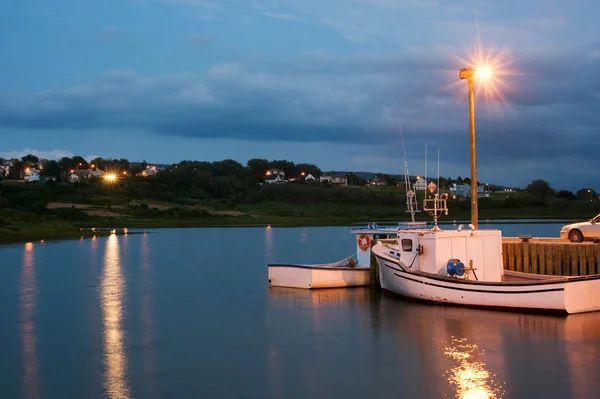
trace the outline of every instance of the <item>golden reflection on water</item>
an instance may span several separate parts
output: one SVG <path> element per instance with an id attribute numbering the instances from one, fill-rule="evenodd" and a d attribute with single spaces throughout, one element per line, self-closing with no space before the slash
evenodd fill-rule
<path id="1" fill-rule="evenodd" d="M 140 305 L 141 309 L 141 317 L 143 325 L 142 331 L 143 365 L 144 375 L 149 376 L 146 380 L 148 388 L 147 394 L 151 398 L 156 397 L 156 383 L 154 378 L 156 361 L 153 347 L 154 319 L 152 311 L 152 272 L 150 258 L 149 235 L 142 235 L 141 240 L 141 301 Z"/>
<path id="2" fill-rule="evenodd" d="M 101 303 L 103 314 L 104 333 L 105 379 L 105 387 L 109 397 L 121 399 L 131 397 L 127 379 L 127 360 L 124 350 L 124 333 L 122 329 L 123 315 L 123 299 L 125 291 L 125 283 L 122 273 L 118 236 L 110 235 L 107 241 L 105 251 L 103 279 L 101 285 Z"/>
<path id="3" fill-rule="evenodd" d="M 453 361 L 453 367 L 446 374 L 449 382 L 454 388 L 456 392 L 455 398 L 466 399 L 482 399 L 501 398 L 504 392 L 500 384 L 494 381 L 494 376 L 484 367 L 487 365 L 478 359 L 484 353 L 477 345 L 469 343 L 467 338 L 458 338 L 452 337 L 450 344 L 444 347 L 444 355 Z"/>
<path id="4" fill-rule="evenodd" d="M 26 398 L 39 398 L 36 347 L 35 314 L 37 303 L 37 290 L 34 264 L 35 260 L 33 243 L 30 242 L 25 244 L 23 256 L 21 281 L 20 300 L 20 313 L 22 356 L 23 363 L 22 368 L 22 378 L 23 396 Z"/>

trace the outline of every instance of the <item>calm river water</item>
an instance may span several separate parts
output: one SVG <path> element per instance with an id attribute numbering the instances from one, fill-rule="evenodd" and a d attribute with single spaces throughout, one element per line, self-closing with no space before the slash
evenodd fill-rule
<path id="1" fill-rule="evenodd" d="M 347 227 L 299 228 L 216 228 L 157 230 L 146 234 L 68 241 L 0 246 L 0 398 L 483 398 L 598 398 L 600 389 L 600 313 L 555 317 L 417 304 L 375 293 L 368 288 L 313 291 L 268 288 L 267 262 L 327 262 L 341 259 L 355 252 L 355 242 Z M 493 225 L 510 237 L 521 233 L 556 237 L 563 222 L 548 224 Z"/>

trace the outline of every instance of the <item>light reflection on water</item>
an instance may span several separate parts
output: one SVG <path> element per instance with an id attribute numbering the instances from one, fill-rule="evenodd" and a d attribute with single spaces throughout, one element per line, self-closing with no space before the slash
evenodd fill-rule
<path id="1" fill-rule="evenodd" d="M 483 353 L 476 344 L 469 343 L 468 338 L 461 338 L 451 337 L 451 341 L 444 347 L 444 355 L 452 360 L 453 364 L 450 370 L 445 373 L 449 381 L 456 391 L 456 398 L 465 399 L 481 399 L 502 398 L 503 392 L 500 384 L 496 382 L 490 372 L 486 369 L 486 365 L 478 359 Z"/>
<path id="2" fill-rule="evenodd" d="M 119 250 L 119 239 L 115 234 L 108 237 L 105 249 L 104 268 L 100 297 L 103 312 L 104 334 L 105 389 L 111 398 L 119 399 L 130 398 L 130 393 L 127 377 L 127 359 L 124 352 L 123 309 L 123 299 L 125 292 L 125 283 L 122 272 L 122 268 Z"/>
<path id="3" fill-rule="evenodd" d="M 20 314 L 21 334 L 22 356 L 22 384 L 24 397 L 29 398 L 38 398 L 38 368 L 36 350 L 36 322 L 37 290 L 35 270 L 35 265 L 34 246 L 32 242 L 25 244 L 23 255 L 20 297 Z"/>

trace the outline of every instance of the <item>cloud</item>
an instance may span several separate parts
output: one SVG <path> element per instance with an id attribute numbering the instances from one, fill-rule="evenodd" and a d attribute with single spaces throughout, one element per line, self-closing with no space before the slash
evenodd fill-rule
<path id="1" fill-rule="evenodd" d="M 0 158 L 9 159 L 19 159 L 27 155 L 31 154 L 41 159 L 58 160 L 64 157 L 72 157 L 76 155 L 70 151 L 66 150 L 55 150 L 43 151 L 36 149 L 24 148 L 26 149 L 21 150 L 6 152 L 0 152 Z M 88 161 L 90 161 L 98 157 L 97 155 L 90 155 L 82 157 Z"/>
<path id="2" fill-rule="evenodd" d="M 460 87 L 465 85 L 456 76 L 461 65 L 451 56 L 455 49 L 441 47 L 431 51 L 412 49 L 392 54 L 357 54 L 345 56 L 324 52 L 309 52 L 284 60 L 268 63 L 236 63 L 215 65 L 203 74 L 177 74 L 143 77 L 126 70 L 108 72 L 91 82 L 58 90 L 12 96 L 0 96 L 0 126 L 21 129 L 93 130 L 102 129 L 122 133 L 131 130 L 140 130 L 167 137 L 237 139 L 257 142 L 272 141 L 352 144 L 362 146 L 366 152 L 352 155 L 355 163 L 363 163 L 375 154 L 382 157 L 382 166 L 401 155 L 398 119 L 402 122 L 408 154 L 422 154 L 425 143 L 439 147 L 448 171 L 455 170 L 464 176 L 469 154 L 466 97 L 459 98 Z M 526 178 L 544 169 L 559 176 L 576 173 L 579 180 L 591 178 L 598 166 L 597 153 L 600 143 L 599 127 L 600 81 L 596 73 L 600 66 L 600 58 L 595 55 L 597 43 L 569 51 L 514 53 L 521 74 L 505 77 L 514 90 L 506 91 L 506 103 L 487 101 L 479 93 L 477 103 L 479 164 L 500 173 Z"/>
<path id="3" fill-rule="evenodd" d="M 264 12 L 263 14 L 266 16 L 271 18 L 284 20 L 291 21 L 299 21 L 299 18 L 293 15 L 285 13 Z"/>
<path id="4" fill-rule="evenodd" d="M 213 41 L 213 37 L 209 35 L 203 34 L 194 34 L 186 36 L 186 40 L 187 42 L 193 44 L 204 44 L 209 43 Z"/>

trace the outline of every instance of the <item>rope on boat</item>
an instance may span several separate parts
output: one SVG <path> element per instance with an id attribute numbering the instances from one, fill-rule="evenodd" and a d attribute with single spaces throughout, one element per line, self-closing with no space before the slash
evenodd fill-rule
<path id="1" fill-rule="evenodd" d="M 343 259 L 336 262 L 331 263 L 323 265 L 325 267 L 345 267 L 354 268 L 358 262 L 351 257 L 355 256 L 357 253 L 356 251 L 355 253 Z"/>

